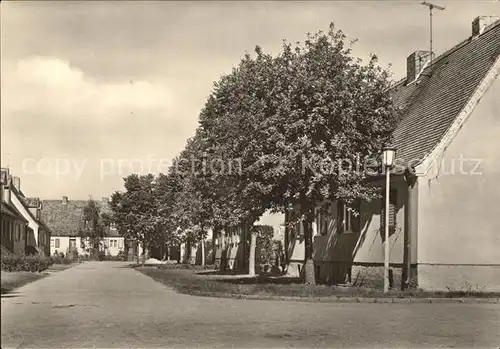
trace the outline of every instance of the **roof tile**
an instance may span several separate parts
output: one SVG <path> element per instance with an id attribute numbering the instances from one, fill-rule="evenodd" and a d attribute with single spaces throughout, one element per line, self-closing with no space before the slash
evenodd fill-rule
<path id="1" fill-rule="evenodd" d="M 431 74 L 430 67 L 426 68 L 416 81 L 408 84 L 404 81 L 395 85 L 392 90 L 394 104 L 403 111 L 402 119 L 394 133 L 394 144 L 398 151 L 397 156 L 398 160 L 407 164 L 411 161 L 421 162 L 436 146 L 470 99 L 500 54 L 500 20 L 494 25 L 490 26 L 489 30 L 478 37 L 472 37 L 461 43 L 439 57 L 434 61 Z"/>

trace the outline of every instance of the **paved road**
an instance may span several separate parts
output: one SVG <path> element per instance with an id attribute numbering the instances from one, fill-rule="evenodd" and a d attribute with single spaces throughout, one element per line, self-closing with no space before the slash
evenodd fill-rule
<path id="1" fill-rule="evenodd" d="M 212 347 L 427 347 L 500 347 L 500 304 L 337 304 L 219 299 L 180 295 L 120 262 L 88 262 L 19 288 L 18 293 L 2 298 L 2 348 L 29 348 L 40 347 L 61 348 Z"/>

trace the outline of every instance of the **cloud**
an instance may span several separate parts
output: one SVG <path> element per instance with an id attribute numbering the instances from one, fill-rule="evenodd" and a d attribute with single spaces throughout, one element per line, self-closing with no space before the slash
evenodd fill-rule
<path id="1" fill-rule="evenodd" d="M 31 112 L 35 110 L 40 114 L 45 115 L 50 118 L 58 117 L 67 118 L 74 118 L 82 115 L 88 118 L 111 119 L 137 112 L 155 112 L 164 111 L 166 116 L 170 105 L 169 90 L 164 86 L 144 81 L 101 82 L 87 75 L 81 70 L 76 67 L 71 66 L 69 62 L 57 58 L 47 57 L 33 57 L 18 61 L 13 71 L 3 72 L 2 87 L 2 114 L 7 116 L 11 112 Z"/>
<path id="2" fill-rule="evenodd" d="M 116 173 L 103 181 L 100 177 L 100 163 L 101 159 L 144 158 L 150 155 L 156 158 L 170 158 L 180 151 L 193 127 L 193 121 L 187 118 L 181 107 L 186 105 L 176 91 L 167 88 L 172 81 L 153 82 L 146 79 L 113 81 L 97 79 L 65 60 L 46 56 L 20 59 L 2 63 L 1 99 L 2 125 L 2 153 L 10 153 L 8 163 L 14 173 L 24 178 L 25 188 L 34 195 L 53 196 L 55 190 L 83 198 L 88 193 L 107 193 L 121 186 L 123 173 Z M 25 173 L 22 165 L 28 159 L 53 165 L 60 161 L 68 161 L 86 165 L 80 179 L 73 175 L 58 177 L 52 172 L 46 175 L 42 173 Z M 8 161 L 2 157 L 2 166 Z M 178 107 L 173 106 L 173 99 Z"/>

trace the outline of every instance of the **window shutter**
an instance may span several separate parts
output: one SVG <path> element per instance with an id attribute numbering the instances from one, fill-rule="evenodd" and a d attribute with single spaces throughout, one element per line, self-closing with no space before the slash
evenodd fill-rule
<path id="1" fill-rule="evenodd" d="M 395 228 L 397 223 L 396 218 L 397 196 L 397 190 L 391 190 L 390 194 L 389 207 L 389 226 L 390 230 Z M 381 228 L 383 231 L 385 224 L 385 193 L 384 195 L 381 204 Z"/>

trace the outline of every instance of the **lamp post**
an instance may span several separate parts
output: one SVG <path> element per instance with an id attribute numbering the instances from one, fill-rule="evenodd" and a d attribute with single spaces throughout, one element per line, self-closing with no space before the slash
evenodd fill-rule
<path id="1" fill-rule="evenodd" d="M 387 293 L 389 290 L 389 266 L 390 256 L 389 229 L 389 216 L 390 194 L 390 172 L 394 161 L 396 150 L 395 148 L 385 147 L 383 150 L 383 156 L 382 160 L 385 171 L 386 176 L 385 197 L 385 208 L 384 213 L 385 217 L 384 222 L 385 245 L 384 264 L 384 293 Z"/>

